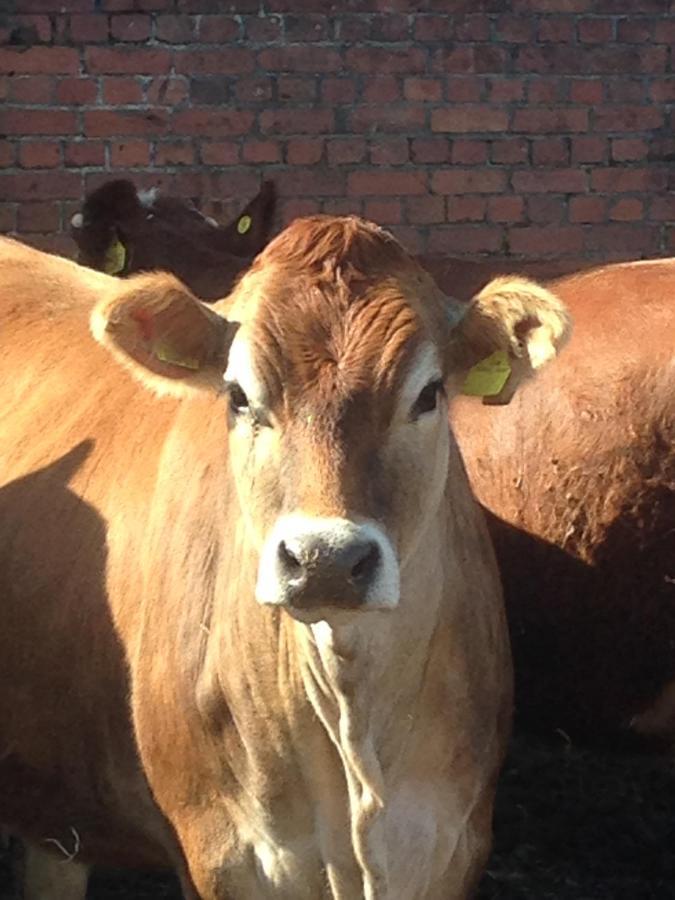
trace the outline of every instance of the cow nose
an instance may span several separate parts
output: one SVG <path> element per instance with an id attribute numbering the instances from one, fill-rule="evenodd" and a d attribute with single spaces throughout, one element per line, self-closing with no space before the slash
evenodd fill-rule
<path id="1" fill-rule="evenodd" d="M 278 577 L 282 581 L 287 602 L 291 605 L 306 608 L 321 606 L 333 606 L 352 608 L 362 605 L 366 600 L 368 592 L 376 577 L 381 564 L 381 549 L 376 541 L 356 534 L 347 541 L 332 542 L 322 536 L 308 535 L 280 540 L 277 550 Z"/>

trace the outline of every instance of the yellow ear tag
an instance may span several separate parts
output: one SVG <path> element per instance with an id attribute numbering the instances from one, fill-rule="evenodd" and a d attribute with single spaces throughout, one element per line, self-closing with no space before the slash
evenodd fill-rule
<path id="1" fill-rule="evenodd" d="M 242 215 L 238 221 L 237 226 L 237 230 L 239 234 L 243 235 L 247 233 L 250 229 L 252 224 L 252 218 L 248 215 Z"/>
<path id="2" fill-rule="evenodd" d="M 119 239 L 115 238 L 111 245 L 107 248 L 104 261 L 104 272 L 111 275 L 119 274 L 124 269 L 126 260 L 126 249 Z"/>
<path id="3" fill-rule="evenodd" d="M 495 352 L 472 367 L 469 371 L 462 389 L 463 394 L 473 396 L 494 396 L 499 394 L 504 387 L 511 372 L 511 368 L 506 351 L 501 350 Z"/>
<path id="4" fill-rule="evenodd" d="M 154 355 L 161 361 L 193 370 L 199 370 L 201 366 L 200 362 L 197 358 L 179 357 L 176 353 L 175 349 L 169 344 L 165 342 L 155 346 L 154 351 Z"/>

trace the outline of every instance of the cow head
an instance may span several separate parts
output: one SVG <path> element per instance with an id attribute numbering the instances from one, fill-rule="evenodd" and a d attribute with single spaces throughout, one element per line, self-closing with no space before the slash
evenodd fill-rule
<path id="1" fill-rule="evenodd" d="M 556 353 L 568 335 L 569 323 L 564 307 L 550 292 L 530 282 L 510 278 L 485 289 L 468 305 L 449 299 L 388 233 L 358 218 L 314 217 L 294 222 L 265 249 L 228 299 L 211 310 L 187 294 L 180 284 L 147 276 L 95 310 L 93 333 L 146 382 L 166 391 L 224 390 L 223 415 L 228 415 L 230 462 L 248 532 L 259 553 L 258 602 L 287 608 L 300 618 L 325 617 L 326 609 L 390 609 L 398 605 L 400 573 L 409 565 L 420 542 L 431 538 L 434 519 L 445 494 L 450 454 L 458 453 L 448 426 L 447 395 L 480 381 L 480 366 L 498 355 L 512 394 L 519 381 Z"/>
<path id="2" fill-rule="evenodd" d="M 160 270 L 174 273 L 203 299 L 216 299 L 229 293 L 237 276 L 263 248 L 268 240 L 274 216 L 276 199 L 273 182 L 264 182 L 259 193 L 229 225 L 219 226 L 214 220 L 203 215 L 188 201 L 164 196 L 156 189 L 139 192 L 129 180 L 114 180 L 106 183 L 87 196 L 81 212 L 71 218 L 71 234 L 78 248 L 77 258 L 79 263 L 109 274 L 125 276 L 136 272 Z"/>

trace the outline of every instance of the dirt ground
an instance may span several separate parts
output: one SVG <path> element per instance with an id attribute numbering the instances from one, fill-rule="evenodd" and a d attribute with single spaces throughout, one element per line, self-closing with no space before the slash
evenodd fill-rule
<path id="1" fill-rule="evenodd" d="M 571 745 L 561 736 L 549 742 L 520 736 L 515 739 L 501 779 L 495 819 L 495 848 L 477 900 L 675 900 L 675 759 L 634 754 L 612 755 L 606 752 L 582 750 Z M 161 879 L 100 872 L 92 880 L 87 900 L 180 900 L 180 892 L 172 879 Z M 0 857 L 0 900 L 12 897 L 6 858 Z"/>

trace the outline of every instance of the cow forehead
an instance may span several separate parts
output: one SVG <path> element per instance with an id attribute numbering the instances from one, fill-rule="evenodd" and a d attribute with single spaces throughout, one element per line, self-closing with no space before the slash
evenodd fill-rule
<path id="1" fill-rule="evenodd" d="M 273 405 L 283 397 L 287 406 L 332 405 L 368 395 L 381 400 L 396 393 L 423 345 L 429 345 L 430 338 L 419 311 L 406 297 L 400 285 L 393 279 L 355 291 L 346 286 L 295 283 L 280 294 L 263 297 L 256 305 L 255 314 L 243 324 L 232 348 L 227 378 L 235 377 L 248 393 L 259 397 L 261 405 Z"/>

